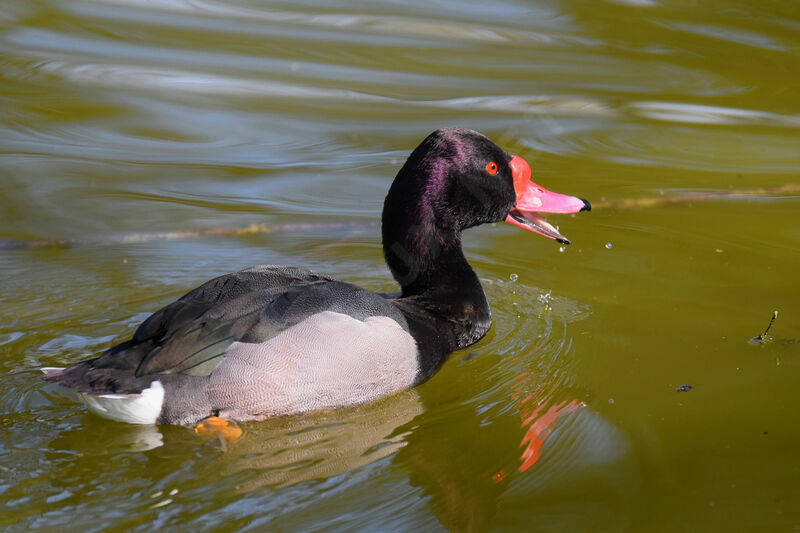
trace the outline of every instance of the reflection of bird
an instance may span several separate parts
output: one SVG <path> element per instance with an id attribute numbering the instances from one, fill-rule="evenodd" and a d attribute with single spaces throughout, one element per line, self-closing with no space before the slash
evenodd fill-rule
<path id="1" fill-rule="evenodd" d="M 525 448 L 521 456 L 521 464 L 518 471 L 523 472 L 535 464 L 541 456 L 541 449 L 546 439 L 550 434 L 557 419 L 562 415 L 568 414 L 580 407 L 585 407 L 584 403 L 577 400 L 572 400 L 549 406 L 546 411 L 542 410 L 546 404 L 535 406 L 530 414 L 522 413 L 522 427 L 529 426 L 520 444 Z M 525 400 L 520 403 L 524 404 Z"/>
<path id="2" fill-rule="evenodd" d="M 505 221 L 564 243 L 569 242 L 536 213 L 571 213 L 591 209 L 585 200 L 549 192 L 530 181 L 530 167 L 521 157 L 509 155 L 483 135 L 464 129 L 441 129 L 430 135 L 414 150 L 391 185 L 383 210 L 383 240 L 385 259 L 403 291 L 394 299 L 310 271 L 286 267 L 260 266 L 215 278 L 150 316 L 128 341 L 113 347 L 100 356 L 65 369 L 45 368 L 45 379 L 76 390 L 91 410 L 109 418 L 134 423 L 193 423 L 210 416 L 239 420 L 257 419 L 367 402 L 426 380 L 451 351 L 471 345 L 485 334 L 491 323 L 490 310 L 478 279 L 461 251 L 461 230 L 485 223 Z"/>

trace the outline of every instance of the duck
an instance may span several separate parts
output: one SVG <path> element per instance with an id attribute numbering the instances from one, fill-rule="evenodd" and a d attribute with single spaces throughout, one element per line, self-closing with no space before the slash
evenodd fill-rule
<path id="1" fill-rule="evenodd" d="M 464 128 L 441 128 L 430 134 L 413 150 L 391 184 L 383 208 L 381 228 L 384 258 L 401 291 L 392 295 L 376 293 L 311 270 L 288 266 L 262 265 L 215 277 L 152 314 L 139 325 L 130 339 L 108 349 L 99 356 L 67 367 L 43 367 L 43 380 L 73 390 L 89 410 L 105 418 L 135 424 L 195 425 L 209 419 L 238 422 L 290 416 L 368 403 L 423 383 L 440 367 L 450 353 L 471 346 L 486 334 L 492 323 L 490 308 L 479 279 L 462 252 L 462 231 L 483 224 L 505 222 L 567 245 L 569 241 L 541 214 L 571 214 L 592 209 L 587 200 L 546 190 L 531 180 L 531 166 L 521 157 L 507 153 L 483 134 Z"/>

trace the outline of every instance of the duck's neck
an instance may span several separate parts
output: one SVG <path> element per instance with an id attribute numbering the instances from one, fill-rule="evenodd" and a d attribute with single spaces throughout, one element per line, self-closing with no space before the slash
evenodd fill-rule
<path id="1" fill-rule="evenodd" d="M 450 286 L 457 287 L 462 278 L 475 278 L 474 273 L 463 255 L 460 235 L 454 231 L 438 228 L 432 223 L 383 225 L 383 242 L 384 256 L 393 275 L 402 288 L 402 297 L 416 296 L 433 293 Z"/>
<path id="2" fill-rule="evenodd" d="M 439 228 L 432 224 L 419 224 L 415 226 L 388 225 L 384 222 L 383 233 L 383 243 L 386 260 L 395 278 L 402 287 L 402 307 L 414 307 L 438 320 L 445 322 L 454 335 L 449 343 L 449 351 L 463 348 L 475 342 L 485 334 L 491 324 L 490 310 L 479 279 L 464 257 L 462 250 L 460 232 Z M 394 230 L 399 227 L 405 230 L 400 232 Z"/>

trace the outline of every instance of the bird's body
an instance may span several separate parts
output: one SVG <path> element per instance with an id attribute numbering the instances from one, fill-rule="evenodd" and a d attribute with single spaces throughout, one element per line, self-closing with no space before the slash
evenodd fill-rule
<path id="1" fill-rule="evenodd" d="M 133 423 L 191 424 L 212 415 L 231 420 L 253 420 L 368 402 L 417 384 L 429 377 L 451 352 L 477 342 L 492 325 L 489 307 L 478 279 L 461 251 L 461 230 L 480 224 L 505 220 L 555 239 L 565 239 L 533 212 L 525 210 L 529 188 L 560 197 L 560 213 L 589 209 L 586 201 L 541 190 L 525 177 L 526 162 L 507 154 L 482 135 L 469 130 L 445 129 L 434 132 L 413 152 L 392 185 L 383 211 L 383 237 L 385 258 L 403 293 L 395 297 L 375 293 L 304 269 L 276 266 L 260 266 L 214 278 L 148 317 L 129 340 L 111 348 L 98 357 L 66 368 L 46 368 L 44 379 L 75 390 L 90 409 L 105 417 Z"/>

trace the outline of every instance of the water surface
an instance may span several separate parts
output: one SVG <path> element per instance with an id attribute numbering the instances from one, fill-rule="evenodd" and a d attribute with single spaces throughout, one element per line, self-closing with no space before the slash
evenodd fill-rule
<path id="1" fill-rule="evenodd" d="M 6 0 L 0 10 L 0 241 L 0 428 L 0 525 L 14 531 L 33 529 L 97 530 L 213 529 L 452 531 L 787 531 L 800 528 L 800 462 L 797 458 L 800 363 L 800 231 L 797 192 L 661 203 L 651 199 L 778 187 L 800 183 L 800 10 L 795 2 L 625 0 L 594 2 L 290 2 L 142 0 Z M 453 356 L 433 378 L 416 389 L 360 408 L 243 425 L 244 436 L 226 449 L 181 427 L 135 427 L 96 418 L 61 389 L 39 382 L 37 368 L 75 363 L 127 338 L 149 313 L 213 276 L 261 263 L 299 264 L 381 292 L 396 289 L 382 260 L 378 224 L 384 194 L 404 158 L 433 128 L 470 126 L 533 163 L 535 180 L 549 188 L 587 198 L 599 208 L 577 217 L 551 217 L 574 243 L 567 248 L 503 224 L 466 233 L 467 255 L 483 281 L 496 322 L 484 341 Z M 766 325 L 774 308 L 780 311 L 768 344 L 748 344 Z M 9 244 L 64 239 L 68 246 L 13 246 Z M 256 224 L 273 231 L 212 234 Z M 623 198 L 649 199 L 638 208 L 613 203 Z"/>

